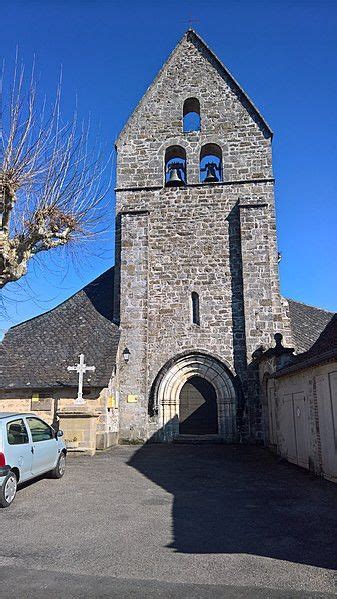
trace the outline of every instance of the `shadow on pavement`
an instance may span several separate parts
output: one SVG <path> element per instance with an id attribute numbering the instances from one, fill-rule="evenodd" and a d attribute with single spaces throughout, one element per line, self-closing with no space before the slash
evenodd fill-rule
<path id="1" fill-rule="evenodd" d="M 173 495 L 172 530 L 173 542 L 167 546 L 183 553 L 228 553 L 257 555 L 327 568 L 337 569 L 337 486 L 319 478 L 293 465 L 283 462 L 263 448 L 251 446 L 155 444 L 150 440 L 133 454 L 128 464 L 168 492 Z"/>

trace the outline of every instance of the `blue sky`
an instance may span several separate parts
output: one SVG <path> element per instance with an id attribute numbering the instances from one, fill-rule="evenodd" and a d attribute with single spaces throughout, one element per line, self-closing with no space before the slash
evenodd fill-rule
<path id="1" fill-rule="evenodd" d="M 282 295 L 337 312 L 337 234 L 337 83 L 336 72 L 337 50 L 337 2 L 333 0 L 265 0 L 210 0 L 206 2 L 187 0 L 164 2 L 147 0 L 126 2 L 97 0 L 1 0 L 1 52 L 8 66 L 13 64 L 16 45 L 24 63 L 29 66 L 35 54 L 41 91 L 52 97 L 57 83 L 61 64 L 63 71 L 63 111 L 66 117 L 73 111 L 76 96 L 80 116 L 90 116 L 92 131 L 99 131 L 103 146 L 109 149 L 129 115 L 167 57 L 193 19 L 193 26 L 229 69 L 255 103 L 275 132 L 273 147 L 279 249 L 283 257 L 280 267 Z M 87 247 L 85 254 L 66 260 L 64 254 L 56 252 L 32 263 L 24 280 L 8 285 L 2 293 L 7 313 L 1 317 L 0 328 L 3 332 L 10 326 L 52 308 L 113 264 L 113 221 L 110 233 L 104 240 Z M 115 201 L 111 191 L 111 205 Z"/>

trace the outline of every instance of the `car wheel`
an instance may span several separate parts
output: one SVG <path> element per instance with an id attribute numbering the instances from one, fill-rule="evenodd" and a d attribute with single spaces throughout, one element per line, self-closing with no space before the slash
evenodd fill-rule
<path id="1" fill-rule="evenodd" d="M 17 487 L 17 478 L 14 472 L 10 471 L 7 475 L 0 489 L 0 507 L 9 507 L 13 502 L 16 495 Z"/>
<path id="2" fill-rule="evenodd" d="M 65 472 L 66 462 L 66 457 L 64 452 L 62 452 L 59 457 L 58 461 L 55 467 L 51 472 L 51 474 L 52 478 L 56 478 L 57 479 L 62 478 Z"/>

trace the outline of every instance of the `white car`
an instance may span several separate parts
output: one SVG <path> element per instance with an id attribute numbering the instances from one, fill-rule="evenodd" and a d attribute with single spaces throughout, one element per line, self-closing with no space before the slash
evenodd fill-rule
<path id="1" fill-rule="evenodd" d="M 8 507 L 13 501 L 15 497 L 18 483 L 24 482 L 45 473 L 49 472 L 53 478 L 61 478 L 65 472 L 66 454 L 66 446 L 60 437 L 64 434 L 61 430 L 57 432 L 49 425 L 33 413 L 0 413 L 0 507 Z"/>

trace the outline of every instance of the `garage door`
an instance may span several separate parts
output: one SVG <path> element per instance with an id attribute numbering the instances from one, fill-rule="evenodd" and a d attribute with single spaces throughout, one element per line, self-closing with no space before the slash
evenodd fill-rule
<path id="1" fill-rule="evenodd" d="M 323 472 L 330 476 L 337 477 L 337 372 L 331 372 L 331 373 L 315 377 L 318 409 L 320 438 L 321 446 L 322 464 Z"/>
<path id="2" fill-rule="evenodd" d="M 308 403 L 303 391 L 290 394 L 285 394 L 280 403 L 280 409 L 279 413 L 280 423 L 280 449 L 282 454 L 290 461 L 306 468 L 309 466 L 309 424 Z"/>
<path id="3" fill-rule="evenodd" d="M 305 468 L 309 468 L 309 422 L 308 403 L 303 393 L 293 393 L 294 418 L 296 443 L 297 463 Z"/>
<path id="4" fill-rule="evenodd" d="M 269 443 L 272 445 L 276 445 L 277 441 L 276 420 L 276 411 L 273 382 L 269 379 L 267 382 L 267 392 L 268 408 L 269 430 Z"/>
<path id="5" fill-rule="evenodd" d="M 291 462 L 297 463 L 297 458 L 296 443 L 294 422 L 293 403 L 293 398 L 292 394 L 285 394 L 282 398 L 279 407 L 279 414 L 280 436 L 279 446 L 282 454 Z"/>

